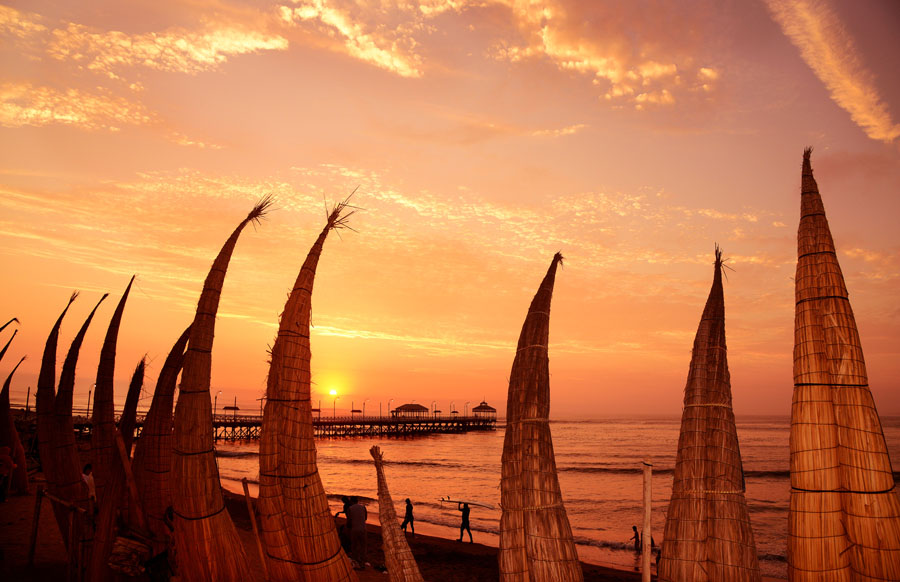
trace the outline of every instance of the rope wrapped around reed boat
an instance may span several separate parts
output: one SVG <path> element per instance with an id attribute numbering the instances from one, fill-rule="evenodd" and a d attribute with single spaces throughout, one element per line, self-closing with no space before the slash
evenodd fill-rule
<path id="1" fill-rule="evenodd" d="M 900 504 L 881 424 L 868 384 L 867 373 L 856 323 L 823 204 L 812 170 L 810 148 L 804 151 L 801 174 L 801 216 L 798 229 L 797 270 L 795 281 L 795 306 L 794 383 L 791 428 L 791 489 L 788 535 L 788 574 L 793 582 L 810 582 L 828 578 L 855 581 L 872 580 L 900 580 Z"/>
<path id="2" fill-rule="evenodd" d="M 759 582 L 761 578 L 756 547 L 746 502 L 744 476 L 733 411 L 725 334 L 725 313 L 722 280 L 722 253 L 716 246 L 713 282 L 696 332 L 685 392 L 675 469 L 659 564 L 658 580 L 672 582 L 687 582 L 695 580 Z"/>

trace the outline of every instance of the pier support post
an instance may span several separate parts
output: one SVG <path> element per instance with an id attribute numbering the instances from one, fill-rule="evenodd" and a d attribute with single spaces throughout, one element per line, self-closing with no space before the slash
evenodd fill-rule
<path id="1" fill-rule="evenodd" d="M 651 574 L 650 570 L 651 566 L 652 537 L 651 528 L 651 490 L 652 464 L 649 459 L 644 459 L 642 463 L 643 467 L 643 507 L 644 511 L 643 520 L 643 528 L 641 540 L 642 552 L 641 560 L 642 582 L 651 582 Z"/>

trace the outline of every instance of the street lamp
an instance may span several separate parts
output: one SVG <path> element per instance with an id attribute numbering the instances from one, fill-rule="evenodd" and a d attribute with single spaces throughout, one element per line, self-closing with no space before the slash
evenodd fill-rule
<path id="1" fill-rule="evenodd" d="M 470 403 L 470 401 L 468 401 L 465 403 L 464 412 L 464 416 L 467 416 L 467 412 L 468 406 Z"/>
<path id="2" fill-rule="evenodd" d="M 394 399 L 392 398 L 390 399 L 389 400 L 388 408 L 389 416 L 391 413 L 391 403 L 392 403 Z"/>
<path id="3" fill-rule="evenodd" d="M 365 399 L 363 403 L 362 410 L 362 415 L 364 419 L 366 415 L 366 413 L 365 415 L 366 403 L 371 399 Z"/>
<path id="4" fill-rule="evenodd" d="M 451 401 L 450 405 L 450 409 L 451 415 L 454 411 L 455 402 Z"/>
<path id="5" fill-rule="evenodd" d="M 335 395 L 334 397 L 333 404 L 333 417 L 336 418 L 336 400 L 339 399 L 339 396 Z"/>
<path id="6" fill-rule="evenodd" d="M 217 412 L 217 396 L 223 392 L 220 389 L 216 394 L 214 398 L 214 406 L 213 417 L 215 417 Z"/>

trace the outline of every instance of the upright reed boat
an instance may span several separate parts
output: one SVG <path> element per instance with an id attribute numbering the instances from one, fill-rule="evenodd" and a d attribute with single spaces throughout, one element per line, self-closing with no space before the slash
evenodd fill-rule
<path id="1" fill-rule="evenodd" d="M 756 547 L 747 508 L 741 457 L 732 406 L 732 397 L 727 357 L 721 251 L 716 247 L 714 279 L 695 337 L 691 362 L 684 397 L 684 403 L 671 498 L 668 509 L 659 567 L 658 580 L 668 582 L 757 582 L 761 580 Z"/>
<path id="2" fill-rule="evenodd" d="M 355 581 L 357 577 L 340 543 L 317 466 L 310 398 L 310 328 L 311 300 L 316 269 L 327 235 L 333 229 L 344 227 L 352 212 L 345 214 L 346 201 L 334 207 L 327 219 L 327 223 L 310 250 L 300 270 L 281 317 L 278 334 L 272 349 L 260 443 L 260 482 L 258 503 L 262 534 L 266 544 L 267 566 L 270 578 L 276 582 L 332 582 Z"/>
<path id="3" fill-rule="evenodd" d="M 520 335 L 509 381 L 506 428 L 501 469 L 501 506 L 499 568 L 501 582 L 567 582 L 583 580 L 582 568 L 578 558 L 571 528 L 563 503 L 558 480 L 549 423 L 550 390 L 548 349 L 550 306 L 557 267 L 563 257 L 557 252 L 530 306 Z"/>
<path id="4" fill-rule="evenodd" d="M 788 578 L 795 582 L 843 582 L 900 580 L 900 505 L 881 424 L 870 389 L 858 332 L 823 205 L 810 163 L 811 148 L 803 154 L 800 222 L 798 232 L 798 259 L 795 283 L 794 383 L 790 446 L 791 483 L 788 550 Z"/>
<path id="5" fill-rule="evenodd" d="M 212 400 L 210 396 L 211 360 L 217 310 L 227 268 L 238 239 L 245 225 L 262 219 L 271 202 L 268 197 L 257 204 L 226 241 L 212 265 L 204 284 L 190 331 L 188 348 L 184 358 L 180 391 L 175 409 L 172 482 L 174 525 L 179 574 L 186 582 L 225 582 L 250 579 L 246 554 L 226 508 L 215 457 L 213 437 Z"/>

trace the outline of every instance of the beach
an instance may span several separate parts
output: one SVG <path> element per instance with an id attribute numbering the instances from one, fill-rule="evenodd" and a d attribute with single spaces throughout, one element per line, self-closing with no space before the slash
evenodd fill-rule
<path id="1" fill-rule="evenodd" d="M 0 546 L 2 550 L 0 577 L 8 581 L 36 582 L 45 580 L 64 579 L 66 571 L 66 551 L 48 503 L 45 501 L 41 514 L 33 568 L 26 565 L 35 503 L 35 493 L 25 496 L 12 496 L 2 505 L 2 518 L 0 530 Z M 433 582 L 493 581 L 498 579 L 497 548 L 477 543 L 462 543 L 449 539 L 419 534 L 407 538 L 424 578 Z M 265 578 L 244 497 L 226 492 L 227 507 L 236 526 L 254 576 L 253 581 L 263 582 Z M 384 563 L 379 525 L 368 524 L 368 554 L 371 567 L 358 571 L 360 582 L 387 580 L 386 573 L 380 568 Z M 640 581 L 640 574 L 599 565 L 583 563 L 585 581 L 608 582 Z M 44 486 L 38 479 L 35 486 Z"/>

